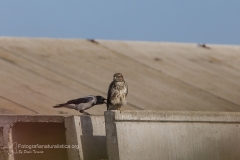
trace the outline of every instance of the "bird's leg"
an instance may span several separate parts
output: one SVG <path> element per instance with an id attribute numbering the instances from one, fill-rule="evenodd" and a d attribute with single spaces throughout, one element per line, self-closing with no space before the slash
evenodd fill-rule
<path id="1" fill-rule="evenodd" d="M 83 110 L 81 110 L 79 112 L 84 114 L 87 115 L 91 115 Z"/>
<path id="2" fill-rule="evenodd" d="M 120 111 L 121 114 L 122 110 L 121 107 L 117 109 Z"/>
<path id="3" fill-rule="evenodd" d="M 91 115 L 89 113 L 85 112 L 83 113 L 86 115 Z"/>

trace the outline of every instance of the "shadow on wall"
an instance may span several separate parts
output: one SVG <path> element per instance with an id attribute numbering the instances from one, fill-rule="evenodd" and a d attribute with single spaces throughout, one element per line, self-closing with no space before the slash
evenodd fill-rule
<path id="1" fill-rule="evenodd" d="M 13 125 L 12 132 L 12 136 L 14 147 L 13 149 L 15 153 L 14 154 L 14 159 L 17 160 L 45 160 L 47 159 L 66 160 L 68 156 L 67 155 L 67 149 L 63 147 L 68 145 L 66 145 L 65 131 L 65 128 L 63 123 L 46 123 L 24 122 L 18 122 Z"/>
<path id="2" fill-rule="evenodd" d="M 84 160 L 103 159 L 107 159 L 107 152 L 106 141 L 106 137 L 105 135 L 103 136 L 94 135 L 93 125 L 92 120 L 90 116 L 80 116 L 80 120 L 81 124 L 82 134 L 80 137 L 82 145 L 82 149 Z"/>

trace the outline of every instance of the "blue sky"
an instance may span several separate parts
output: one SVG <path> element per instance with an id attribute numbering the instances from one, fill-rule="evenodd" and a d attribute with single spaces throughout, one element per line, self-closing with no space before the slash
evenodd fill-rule
<path id="1" fill-rule="evenodd" d="M 120 0 L 116 1 L 110 0 L 90 0 L 86 1 L 78 0 L 67 1 L 61 0 L 2 0 L 0 4 L 0 36 L 29 37 L 71 38 L 78 38 L 82 39 L 91 38 L 98 39 L 121 40 L 150 41 L 179 42 L 202 43 L 225 44 L 240 44 L 240 0 L 217 0 L 167 0 Z"/>

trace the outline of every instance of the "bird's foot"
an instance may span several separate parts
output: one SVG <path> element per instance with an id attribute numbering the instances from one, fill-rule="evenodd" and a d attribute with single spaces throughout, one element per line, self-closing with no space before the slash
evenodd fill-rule
<path id="1" fill-rule="evenodd" d="M 89 113 L 85 112 L 84 111 L 84 115 L 91 115 Z"/>
<path id="2" fill-rule="evenodd" d="M 121 114 L 122 110 L 121 108 L 120 108 L 117 109 L 120 111 Z"/>
<path id="3" fill-rule="evenodd" d="M 85 115 L 91 115 L 83 110 L 80 110 L 79 112 L 84 114 Z"/>

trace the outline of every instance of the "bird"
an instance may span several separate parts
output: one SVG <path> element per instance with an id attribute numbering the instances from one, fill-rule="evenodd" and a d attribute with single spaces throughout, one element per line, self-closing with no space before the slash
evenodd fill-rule
<path id="1" fill-rule="evenodd" d="M 198 46 L 203 48 L 210 49 L 210 47 L 209 47 L 204 43 L 202 44 L 198 44 Z"/>
<path id="2" fill-rule="evenodd" d="M 105 100 L 108 100 L 106 99 L 105 98 L 101 96 L 96 96 L 90 95 L 88 96 L 83 97 L 76 99 L 70 100 L 65 103 L 55 105 L 54 107 L 53 105 L 53 108 L 57 108 L 64 107 L 77 110 L 81 113 L 88 115 L 91 115 L 88 113 L 84 111 L 94 106 L 95 105 L 106 104 Z"/>
<path id="3" fill-rule="evenodd" d="M 120 73 L 115 73 L 113 76 L 113 81 L 110 83 L 108 91 L 107 102 L 107 110 L 119 110 L 121 111 L 123 106 L 127 103 L 126 99 L 128 92 L 128 86 L 124 79 L 123 75 Z"/>

